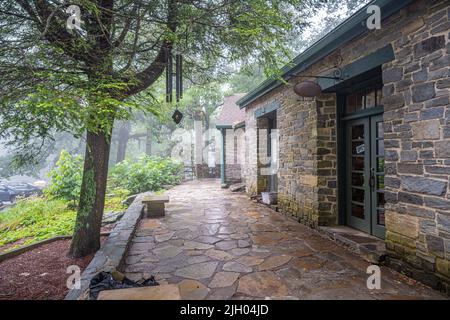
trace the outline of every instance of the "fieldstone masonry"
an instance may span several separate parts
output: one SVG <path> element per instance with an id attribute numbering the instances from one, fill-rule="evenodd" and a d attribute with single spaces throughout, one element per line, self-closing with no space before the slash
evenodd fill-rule
<path id="1" fill-rule="evenodd" d="M 430 285 L 449 290 L 450 234 L 449 222 L 450 216 L 450 200 L 449 186 L 450 164 L 450 141 L 446 132 L 450 123 L 449 91 L 448 77 L 450 73 L 450 61 L 449 22 L 450 10 L 448 1 L 439 1 L 431 2 L 419 1 L 407 10 L 415 21 L 400 29 L 399 37 L 391 42 L 396 56 L 395 60 L 383 66 L 385 139 L 386 147 L 386 176 L 385 185 L 388 193 L 386 219 L 387 230 L 386 241 L 390 264 L 398 268 Z"/>
<path id="2" fill-rule="evenodd" d="M 245 162 L 244 160 L 245 156 L 244 148 L 245 130 L 244 128 L 238 128 L 234 129 L 226 129 L 225 140 L 225 182 L 228 184 L 238 183 L 242 181 L 242 173 Z"/>
<path id="3" fill-rule="evenodd" d="M 343 65 L 347 65 L 387 45 L 392 45 L 396 59 L 382 66 L 385 144 L 386 238 L 389 264 L 397 269 L 434 287 L 450 291 L 450 69 L 450 1 L 433 1 L 417 0 L 382 22 L 382 29 L 367 31 L 307 69 L 302 74 L 326 74 L 335 65 L 338 57 Z M 260 190 L 262 178 L 258 175 L 257 152 L 257 138 L 254 129 L 264 127 L 255 116 L 255 111 L 275 101 L 281 103 L 277 113 L 277 126 L 280 136 L 280 167 L 278 173 L 278 191 L 279 207 L 282 212 L 296 217 L 300 222 L 314 227 L 338 224 L 337 175 L 336 95 L 332 93 L 316 98 L 299 98 L 293 91 L 293 85 L 299 80 L 295 79 L 269 92 L 246 106 L 246 151 L 247 167 L 245 173 L 248 193 L 254 193 Z"/>

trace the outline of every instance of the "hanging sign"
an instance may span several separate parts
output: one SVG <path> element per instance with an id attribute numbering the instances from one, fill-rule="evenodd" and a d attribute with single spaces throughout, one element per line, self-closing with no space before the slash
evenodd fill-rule
<path id="1" fill-rule="evenodd" d="M 362 145 L 356 146 L 356 150 L 357 154 L 360 154 L 365 152 L 365 146 L 363 143 Z"/>

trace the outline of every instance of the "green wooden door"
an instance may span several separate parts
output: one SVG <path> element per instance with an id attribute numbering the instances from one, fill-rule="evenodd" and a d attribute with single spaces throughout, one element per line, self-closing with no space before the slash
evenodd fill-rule
<path id="1" fill-rule="evenodd" d="M 384 226 L 384 155 L 383 132 L 383 123 L 382 114 L 377 116 L 367 117 L 349 121 L 346 124 L 346 207 L 346 217 L 348 225 L 381 238 L 384 238 L 385 231 Z"/>
<path id="2" fill-rule="evenodd" d="M 371 215 L 372 219 L 371 224 L 371 233 L 380 238 L 385 238 L 385 212 L 384 207 L 385 203 L 384 184 L 385 171 L 384 150 L 384 142 L 383 135 L 384 137 L 383 116 L 381 115 L 370 117 L 370 128 L 371 132 L 370 136 L 371 148 L 371 181 L 370 185 L 371 203 Z"/>

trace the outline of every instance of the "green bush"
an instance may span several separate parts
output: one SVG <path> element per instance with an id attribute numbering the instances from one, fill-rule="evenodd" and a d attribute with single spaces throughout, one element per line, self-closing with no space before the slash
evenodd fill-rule
<path id="1" fill-rule="evenodd" d="M 162 189 L 164 185 L 171 185 L 180 183 L 181 179 L 182 165 L 169 158 L 151 157 L 146 155 L 138 158 L 138 160 L 134 162 L 126 160 L 118 164 L 111 170 L 110 177 L 110 187 L 127 189 L 133 194 L 149 191 L 157 191 Z"/>
<path id="2" fill-rule="evenodd" d="M 66 151 L 62 150 L 59 158 L 54 168 L 49 174 L 51 180 L 48 188 L 46 188 L 45 193 L 49 198 L 63 199 L 75 203 L 78 201 L 80 193 L 82 179 L 83 163 L 83 158 L 80 156 L 73 156 Z"/>

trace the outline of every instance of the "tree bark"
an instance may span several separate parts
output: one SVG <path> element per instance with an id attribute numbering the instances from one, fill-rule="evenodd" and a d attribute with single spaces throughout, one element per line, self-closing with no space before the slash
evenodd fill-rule
<path id="1" fill-rule="evenodd" d="M 75 258 L 82 257 L 96 252 L 100 247 L 100 232 L 106 191 L 108 168 L 110 145 L 110 135 L 103 133 L 99 133 L 87 132 L 87 140 L 83 175 L 79 205 L 73 239 L 71 245 L 69 255 Z"/>

